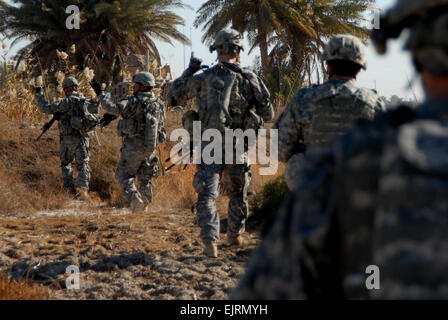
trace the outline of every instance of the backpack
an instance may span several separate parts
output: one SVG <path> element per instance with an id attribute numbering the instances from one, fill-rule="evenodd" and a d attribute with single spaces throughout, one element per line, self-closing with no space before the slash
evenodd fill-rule
<path id="1" fill-rule="evenodd" d="M 152 97 L 148 99 L 141 99 L 137 96 L 134 96 L 133 99 L 123 113 L 123 120 L 120 121 L 118 127 L 118 135 L 128 137 L 140 136 L 145 138 L 145 145 L 150 148 L 155 148 L 159 142 L 163 142 L 166 137 L 166 132 L 164 127 L 165 111 L 163 103 L 155 97 Z"/>
<path id="2" fill-rule="evenodd" d="M 70 119 L 70 124 L 73 130 L 78 131 L 83 137 L 88 137 L 92 127 L 100 121 L 98 103 L 86 98 L 73 98 L 76 102 L 76 106 L 72 107 Z"/>

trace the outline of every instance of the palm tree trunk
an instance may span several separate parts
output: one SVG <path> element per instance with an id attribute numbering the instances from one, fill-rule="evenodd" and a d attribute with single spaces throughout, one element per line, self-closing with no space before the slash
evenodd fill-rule
<path id="1" fill-rule="evenodd" d="M 257 7 L 256 13 L 256 17 L 258 33 L 257 37 L 258 37 L 259 46 L 260 50 L 261 62 L 262 73 L 265 74 L 269 63 L 268 49 L 267 38 L 266 30 L 264 30 L 261 19 L 261 15 L 259 11 L 259 7 Z"/>

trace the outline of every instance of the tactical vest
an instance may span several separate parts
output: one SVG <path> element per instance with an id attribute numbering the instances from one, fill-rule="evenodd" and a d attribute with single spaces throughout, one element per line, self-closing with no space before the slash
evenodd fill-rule
<path id="1" fill-rule="evenodd" d="M 58 124 L 61 135 L 80 135 L 84 137 L 89 137 L 90 132 L 90 128 L 94 126 L 99 120 L 99 109 L 98 104 L 79 95 L 71 95 L 61 102 L 64 106 L 62 114 Z"/>
<path id="2" fill-rule="evenodd" d="M 148 148 L 155 149 L 155 148 L 159 142 L 163 142 L 161 138 L 165 133 L 164 126 L 165 112 L 163 104 L 154 96 L 143 97 L 137 96 L 133 96 L 122 113 L 123 119 L 119 121 L 118 128 L 118 135 L 124 137 L 130 138 L 135 137 L 140 137 L 145 139 L 145 144 Z"/>
<path id="3" fill-rule="evenodd" d="M 303 132 L 305 144 L 311 147 L 326 147 L 335 139 L 341 136 L 360 119 L 371 120 L 375 117 L 375 109 L 364 100 L 364 96 L 360 90 L 354 90 L 348 86 L 349 90 L 341 90 L 337 87 L 333 87 L 329 90 L 322 90 L 317 94 L 317 98 L 312 102 L 313 108 L 309 125 L 305 127 Z"/>
<path id="4" fill-rule="evenodd" d="M 199 117 L 203 130 L 210 129 L 216 129 L 222 132 L 226 129 L 235 129 L 239 128 L 244 129 L 244 122 L 249 112 L 250 106 L 244 95 L 244 80 L 242 75 L 218 64 L 204 72 L 201 90 L 198 99 L 199 108 L 198 109 Z"/>
<path id="5" fill-rule="evenodd" d="M 373 223 L 373 262 L 381 270 L 382 289 L 372 293 L 373 298 L 392 299 L 399 297 L 407 299 L 446 299 L 448 295 L 448 149 L 448 122 L 443 123 L 438 120 L 417 117 L 414 121 L 401 125 L 392 139 L 387 141 L 383 151 L 379 181 L 378 205 Z"/>
<path id="6" fill-rule="evenodd" d="M 344 235 L 340 238 L 332 237 L 333 248 L 341 248 L 332 255 L 338 262 L 329 269 L 343 275 L 341 282 L 345 298 L 354 299 L 374 298 L 379 299 L 446 299 L 448 282 L 448 260 L 447 255 L 448 231 L 448 122 L 440 122 L 441 115 L 422 115 L 421 108 L 414 112 L 408 108 L 401 108 L 397 111 L 388 113 L 371 125 L 354 133 L 353 138 L 357 142 L 349 144 L 351 149 L 344 150 L 338 163 L 346 168 L 335 180 L 333 200 L 338 203 L 337 208 L 338 216 L 333 219 L 334 235 Z M 367 277 L 366 270 L 368 266 L 378 266 L 380 290 L 368 290 L 366 286 Z"/>

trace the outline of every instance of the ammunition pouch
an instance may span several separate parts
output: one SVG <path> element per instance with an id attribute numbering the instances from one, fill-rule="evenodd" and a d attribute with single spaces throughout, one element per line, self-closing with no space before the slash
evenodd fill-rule
<path id="1" fill-rule="evenodd" d="M 163 142 L 167 141 L 167 134 L 165 128 L 159 128 L 158 137 L 158 143 L 165 143 Z"/>
<path id="2" fill-rule="evenodd" d="M 123 119 L 118 122 L 117 132 L 118 136 L 125 137 L 133 137 L 138 135 L 138 122 L 133 119 Z"/>
<path id="3" fill-rule="evenodd" d="M 83 122 L 82 118 L 77 116 L 75 116 L 70 119 L 70 123 L 71 127 L 75 130 L 80 131 L 84 129 Z"/>
<path id="4" fill-rule="evenodd" d="M 145 116 L 146 123 L 144 131 L 144 141 L 145 147 L 149 149 L 152 152 L 156 149 L 158 141 L 158 121 L 155 117 L 148 113 Z"/>
<path id="5" fill-rule="evenodd" d="M 150 160 L 150 164 L 152 173 L 152 178 L 158 178 L 160 176 L 159 159 L 156 155 L 155 157 L 154 157 Z"/>

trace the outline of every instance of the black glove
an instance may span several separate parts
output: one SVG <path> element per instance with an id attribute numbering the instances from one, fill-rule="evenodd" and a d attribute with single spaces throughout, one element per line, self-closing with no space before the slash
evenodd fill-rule
<path id="1" fill-rule="evenodd" d="M 105 127 L 109 125 L 110 123 L 118 118 L 116 115 L 105 113 L 101 121 L 102 128 L 103 127 Z"/>
<path id="2" fill-rule="evenodd" d="M 93 89 L 97 95 L 98 97 L 102 92 L 102 85 L 100 83 L 95 80 L 90 83 L 90 84 Z"/>
<path id="3" fill-rule="evenodd" d="M 38 86 L 34 87 L 35 94 L 42 94 L 42 87 Z"/>
<path id="4" fill-rule="evenodd" d="M 189 64 L 189 69 L 192 74 L 193 74 L 202 69 L 203 68 L 202 64 L 203 60 L 199 58 L 195 57 L 194 58 L 194 53 L 192 53 Z"/>

